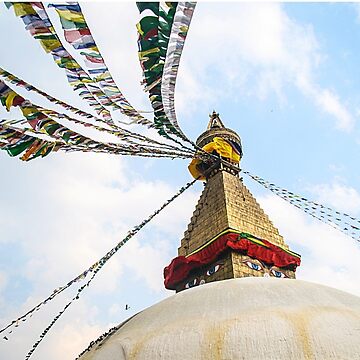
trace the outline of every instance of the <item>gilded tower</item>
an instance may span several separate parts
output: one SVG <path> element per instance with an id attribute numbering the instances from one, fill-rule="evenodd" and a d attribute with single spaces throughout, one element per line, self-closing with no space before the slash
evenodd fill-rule
<path id="1" fill-rule="evenodd" d="M 240 170 L 239 164 L 242 154 L 241 139 L 234 131 L 225 127 L 217 113 L 213 112 L 206 131 L 200 135 L 196 142 L 197 146 L 212 154 L 214 159 L 207 163 L 197 160 L 193 161 L 190 170 L 194 176 L 199 175 L 206 181 L 204 188 L 178 250 L 178 255 L 165 270 L 165 287 L 179 291 L 209 282 L 227 279 L 254 276 L 265 276 L 289 278 L 295 278 L 295 269 L 300 263 L 299 255 L 290 251 L 283 238 L 247 188 L 239 176 Z"/>

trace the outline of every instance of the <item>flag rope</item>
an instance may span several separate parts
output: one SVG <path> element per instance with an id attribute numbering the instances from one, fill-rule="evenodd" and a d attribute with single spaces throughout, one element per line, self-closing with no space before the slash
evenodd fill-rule
<path id="1" fill-rule="evenodd" d="M 79 299 L 80 295 L 86 287 L 88 287 L 97 274 L 102 268 L 118 251 L 121 248 L 146 225 L 164 209 L 178 197 L 194 184 L 197 180 L 197 178 L 182 187 L 169 199 L 159 208 L 156 210 L 148 217 L 139 224 L 135 226 L 128 232 L 126 236 L 97 261 L 88 268 L 67 283 L 67 284 L 56 289 L 44 300 L 31 309 L 23 315 L 14 320 L 0 330 L 0 334 L 7 330 L 14 327 L 18 327 L 20 323 L 26 321 L 30 314 L 30 318 L 34 312 L 39 310 L 44 305 L 55 298 L 58 295 L 75 283 L 84 279 L 91 273 L 93 274 L 87 282 L 77 289 L 77 293 L 64 307 L 43 331 L 40 336 L 24 359 L 28 360 L 42 341 L 51 328 L 75 300 Z M 3 339 L 8 341 L 8 336 L 12 333 L 11 329 Z"/>
<path id="2" fill-rule="evenodd" d="M 304 212 L 348 236 L 360 243 L 360 220 L 346 213 L 343 213 L 294 193 L 286 189 L 278 187 L 274 184 L 269 182 L 258 176 L 254 175 L 247 171 L 242 172 L 247 175 L 261 185 L 268 189 L 281 198 Z"/>

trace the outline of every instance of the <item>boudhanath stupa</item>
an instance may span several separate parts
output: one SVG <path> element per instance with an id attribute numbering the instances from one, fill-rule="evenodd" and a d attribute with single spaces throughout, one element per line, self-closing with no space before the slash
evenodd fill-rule
<path id="1" fill-rule="evenodd" d="M 275 359 L 299 360 L 304 359 L 360 359 L 360 298 L 350 294 L 325 286 L 295 279 L 295 272 L 300 263 L 300 255 L 290 250 L 279 232 L 243 183 L 239 166 L 242 150 L 240 137 L 232 130 L 225 127 L 218 114 L 211 114 L 207 130 L 197 138 L 197 146 L 211 153 L 222 155 L 219 161 L 204 163 L 197 159 L 193 161 L 189 168 L 194 177 L 201 173 L 206 183 L 178 250 L 178 255 L 164 270 L 164 283 L 166 288 L 177 291 L 174 295 L 138 313 L 96 340 L 78 357 L 82 360 L 117 360 L 134 359 L 139 360 L 172 359 L 200 360 Z M 227 144 L 231 144 L 234 152 L 224 158 Z"/>

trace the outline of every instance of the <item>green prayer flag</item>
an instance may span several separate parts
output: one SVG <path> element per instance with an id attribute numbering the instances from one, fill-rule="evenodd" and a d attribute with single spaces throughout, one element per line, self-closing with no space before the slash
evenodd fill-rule
<path id="1" fill-rule="evenodd" d="M 87 24 L 85 23 L 75 23 L 74 21 L 70 21 L 61 17 L 60 18 L 60 19 L 62 26 L 64 30 L 69 30 L 82 29 L 87 28 Z"/>
<path id="2" fill-rule="evenodd" d="M 16 156 L 20 154 L 28 148 L 35 140 L 35 138 L 34 138 L 27 141 L 21 141 L 10 147 L 9 147 L 6 149 L 9 155 L 12 156 Z"/>
<path id="3" fill-rule="evenodd" d="M 159 21 L 157 17 L 153 16 L 146 16 L 140 20 L 139 25 L 143 33 L 145 34 L 149 32 L 151 30 L 158 27 L 159 23 Z"/>
<path id="4" fill-rule="evenodd" d="M 61 125 L 56 123 L 55 124 L 47 125 L 49 126 L 44 126 L 45 131 L 50 135 L 52 135 L 55 131 L 61 127 Z"/>

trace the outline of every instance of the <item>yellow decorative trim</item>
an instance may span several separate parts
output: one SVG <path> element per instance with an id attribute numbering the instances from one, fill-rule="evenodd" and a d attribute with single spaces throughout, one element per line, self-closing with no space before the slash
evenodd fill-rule
<path id="1" fill-rule="evenodd" d="M 212 238 L 200 247 L 195 250 L 189 254 L 185 256 L 186 258 L 193 255 L 202 250 L 208 246 L 220 237 L 228 233 L 234 233 L 239 234 L 244 233 L 244 232 L 229 228 L 228 228 Z M 300 258 L 301 258 L 301 255 L 291 251 L 279 245 L 275 245 L 285 252 L 295 257 Z M 249 234 L 251 237 L 251 241 L 265 247 L 269 247 L 259 239 L 253 235 Z"/>

